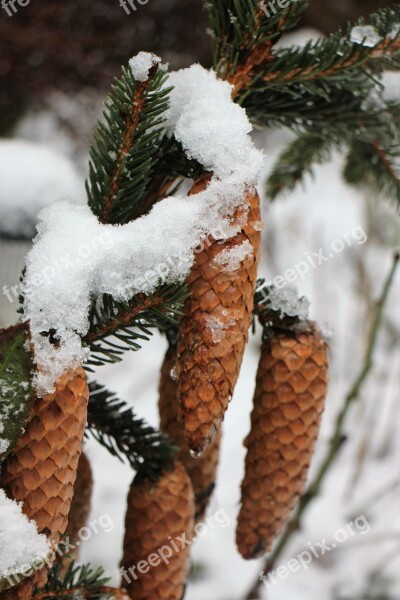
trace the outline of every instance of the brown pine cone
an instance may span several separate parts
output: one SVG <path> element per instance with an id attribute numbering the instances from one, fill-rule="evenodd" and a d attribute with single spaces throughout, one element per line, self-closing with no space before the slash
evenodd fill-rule
<path id="1" fill-rule="evenodd" d="M 81 449 L 87 414 L 88 390 L 85 373 L 82 368 L 64 374 L 57 382 L 55 392 L 37 400 L 34 404 L 31 418 L 22 437 L 14 451 L 2 466 L 1 483 L 9 497 L 23 503 L 23 511 L 26 516 L 36 522 L 38 532 L 46 534 L 55 548 L 66 528 Z M 19 590 L 13 588 L 10 592 L 12 598 L 29 598 L 30 596 L 19 595 Z M 26 589 L 30 584 L 26 580 L 20 587 Z M 42 574 L 39 583 L 44 583 Z"/>
<path id="2" fill-rule="evenodd" d="M 121 562 L 122 582 L 121 586 L 126 588 L 131 598 L 135 600 L 181 600 L 189 567 L 189 546 L 185 543 L 192 540 L 194 523 L 194 496 L 189 478 L 182 464 L 177 460 L 171 470 L 164 472 L 157 483 L 153 483 L 141 474 L 136 475 L 128 494 L 123 557 Z"/>
<path id="3" fill-rule="evenodd" d="M 240 553 L 246 559 L 255 558 L 269 551 L 272 543 L 289 517 L 305 486 L 309 466 L 317 437 L 327 389 L 328 367 L 328 347 L 322 335 L 314 324 L 306 331 L 277 333 L 264 341 L 257 375 L 253 410 L 251 420 L 251 430 L 245 442 L 247 453 L 245 464 L 245 475 L 242 485 L 241 509 L 238 518 L 236 542 Z"/>
<path id="4" fill-rule="evenodd" d="M 86 526 L 91 508 L 91 499 L 93 487 L 93 478 L 90 463 L 85 453 L 82 453 L 78 462 L 77 473 L 71 505 L 68 517 L 68 523 L 66 533 L 69 541 L 74 547 L 79 540 L 79 533 L 82 528 Z M 70 562 L 79 558 L 79 545 L 69 552 L 68 555 L 64 556 L 62 562 L 66 568 Z"/>
<path id="5" fill-rule="evenodd" d="M 170 346 L 166 354 L 162 367 L 159 388 L 159 399 L 160 429 L 170 436 L 175 445 L 181 449 L 178 457 L 184 465 L 191 479 L 196 501 L 196 512 L 195 517 L 196 523 L 203 519 L 212 493 L 215 486 L 216 471 L 218 465 L 221 434 L 220 432 L 200 458 L 192 458 L 181 428 L 177 419 L 178 414 L 177 383 L 171 374 L 175 368 L 177 357 L 176 347 Z"/>
<path id="6" fill-rule="evenodd" d="M 177 372 L 178 380 L 179 418 L 190 449 L 199 455 L 217 434 L 237 381 L 252 318 L 254 289 L 256 282 L 260 243 L 260 208 L 257 192 L 245 196 L 249 211 L 242 208 L 236 212 L 232 222 L 244 222 L 242 230 L 233 238 L 223 241 L 210 238 L 204 242 L 205 249 L 196 254 L 195 262 L 187 281 L 191 294 L 185 304 L 183 317 L 179 328 Z M 229 265 L 233 261 L 227 257 L 227 252 L 243 244 L 251 251 L 238 265 Z M 205 178 L 192 192 L 197 193 L 206 187 L 207 181 Z"/>

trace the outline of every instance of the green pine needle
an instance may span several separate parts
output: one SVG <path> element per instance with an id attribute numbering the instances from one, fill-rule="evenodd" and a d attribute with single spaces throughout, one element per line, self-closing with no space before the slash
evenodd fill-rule
<path id="1" fill-rule="evenodd" d="M 266 192 L 268 198 L 272 200 L 276 199 L 282 192 L 291 192 L 297 187 L 298 183 L 303 182 L 307 174 L 313 175 L 313 166 L 316 164 L 321 164 L 328 161 L 335 146 L 335 141 L 328 137 L 322 135 L 307 133 L 293 141 L 284 151 L 279 157 L 275 166 L 269 176 L 267 181 Z"/>
<path id="2" fill-rule="evenodd" d="M 394 200 L 400 208 L 400 169 L 398 164 L 400 152 L 400 148 L 399 144 L 387 147 L 382 146 L 378 141 L 371 143 L 354 140 L 350 147 L 344 171 L 344 177 L 347 183 L 354 186 L 367 186 L 370 190 L 372 186 L 376 196 Z"/>
<path id="3" fill-rule="evenodd" d="M 75 600 L 84 598 L 90 600 L 110 600 L 111 596 L 109 591 L 101 589 L 108 583 L 109 578 L 104 576 L 104 570 L 100 567 L 95 569 L 89 564 L 78 566 L 73 563 L 70 564 L 65 574 L 62 573 L 63 565 L 57 561 L 48 573 L 48 581 L 44 587 L 35 590 L 33 597 L 42 600 Z"/>
<path id="4" fill-rule="evenodd" d="M 89 316 L 90 324 L 88 333 L 82 342 L 90 348 L 90 357 L 87 362 L 88 370 L 93 366 L 98 366 L 121 361 L 125 352 L 139 350 L 143 342 L 149 340 L 153 334 L 154 330 L 165 331 L 178 323 L 181 317 L 181 311 L 184 300 L 187 296 L 187 288 L 182 284 L 163 286 L 150 297 L 140 293 L 127 302 L 117 302 L 111 296 L 106 294 L 99 301 L 93 301 Z"/>
<path id="5" fill-rule="evenodd" d="M 224 79 L 235 74 L 239 65 L 244 65 L 255 48 L 259 48 L 267 44 L 272 45 L 277 42 L 282 33 L 295 27 L 301 15 L 308 5 L 308 0 L 290 0 L 288 7 L 282 8 L 276 4 L 276 12 L 270 11 L 269 17 L 257 0 L 206 0 L 205 4 L 208 11 L 211 28 L 210 32 L 213 42 L 214 68 Z"/>
<path id="6" fill-rule="evenodd" d="M 154 429 L 143 420 L 137 417 L 132 408 L 123 401 L 118 399 L 113 393 L 96 383 L 89 383 L 90 393 L 87 428 L 91 435 L 113 455 L 123 461 L 129 462 L 133 469 L 144 474 L 152 480 L 156 480 L 159 476 L 170 464 L 177 451 L 167 436 Z"/>
<path id="7" fill-rule="evenodd" d="M 142 204 L 152 181 L 154 168 L 158 160 L 164 134 L 164 114 L 168 107 L 168 97 L 169 89 L 164 86 L 168 74 L 161 68 L 154 67 L 151 71 L 148 81 L 142 83 L 135 81 L 131 69 L 123 69 L 121 78 L 115 81 L 111 94 L 106 101 L 102 120 L 99 124 L 95 137 L 95 144 L 90 151 L 89 180 L 86 185 L 89 205 L 103 223 L 121 224 L 129 222 L 141 214 Z"/>

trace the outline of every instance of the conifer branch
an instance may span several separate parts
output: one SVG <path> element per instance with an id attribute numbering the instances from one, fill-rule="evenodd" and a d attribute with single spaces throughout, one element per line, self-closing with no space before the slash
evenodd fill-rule
<path id="1" fill-rule="evenodd" d="M 283 152 L 279 157 L 268 178 L 266 186 L 267 195 L 273 200 L 284 192 L 293 190 L 298 183 L 302 182 L 307 174 L 313 174 L 313 164 L 321 164 L 328 161 L 333 151 L 349 149 L 343 176 L 349 184 L 360 186 L 366 184 L 375 188 L 378 194 L 394 200 L 400 205 L 400 172 L 396 166 L 399 153 L 400 129 L 397 124 L 399 108 L 397 104 L 388 104 L 379 98 L 379 105 L 372 104 L 357 108 L 359 101 L 355 99 L 354 107 L 350 103 L 346 111 L 336 117 L 332 116 L 321 123 L 321 130 L 316 134 L 314 130 L 316 123 L 312 120 L 304 128 L 304 122 L 298 124 L 300 135 Z"/>
<path id="2" fill-rule="evenodd" d="M 138 128 L 145 101 L 145 93 L 149 84 L 149 80 L 138 83 L 133 96 L 131 113 L 126 118 L 126 129 L 123 138 L 122 144 L 115 162 L 114 171 L 111 177 L 110 188 L 107 195 L 104 199 L 100 217 L 101 223 L 109 223 L 110 221 L 112 208 L 117 196 L 119 189 L 119 182 L 123 166 L 123 162 L 132 146 L 135 134 Z M 158 68 L 154 66 L 149 75 L 150 79 Z"/>
<path id="3" fill-rule="evenodd" d="M 260 67 L 268 62 L 272 46 L 277 41 L 283 32 L 294 27 L 308 4 L 308 0 L 291 1 L 289 6 L 282 8 L 277 4 L 274 13 L 269 15 L 259 3 L 251 0 L 207 0 L 205 4 L 208 9 L 213 42 L 214 68 L 221 77 L 232 82 L 235 87 L 235 97 L 259 72 Z"/>
<path id="4" fill-rule="evenodd" d="M 107 586 L 109 578 L 104 576 L 104 571 L 101 567 L 96 569 L 87 564 L 78 567 L 74 562 L 69 565 L 67 571 L 63 574 L 63 566 L 60 562 L 56 562 L 49 572 L 47 584 L 42 588 L 36 589 L 33 595 L 34 600 L 73 600 L 77 599 L 86 600 L 130 600 L 125 590 L 120 589 Z"/>
<path id="5" fill-rule="evenodd" d="M 383 166 L 386 170 L 389 176 L 396 184 L 400 189 L 400 172 L 396 171 L 396 169 L 394 165 L 391 161 L 389 156 L 384 149 L 380 144 L 378 140 L 375 140 L 372 144 L 375 149 L 376 153 L 380 160 Z"/>
<path id="6" fill-rule="evenodd" d="M 136 317 L 151 308 L 159 307 L 163 303 L 163 299 L 160 296 L 150 297 L 143 294 L 140 294 L 133 300 L 139 302 L 132 305 L 128 304 L 124 305 L 124 309 L 119 311 L 116 316 L 103 322 L 93 323 L 83 340 L 86 345 L 90 345 L 104 338 L 114 334 L 122 328 L 132 326 Z"/>
<path id="7" fill-rule="evenodd" d="M 344 38 L 340 32 L 307 44 L 304 49 L 300 48 L 284 49 L 275 54 L 275 58 L 268 73 L 263 76 L 263 81 L 271 84 L 275 83 L 283 84 L 288 83 L 293 84 L 318 79 L 337 79 L 339 75 L 347 79 L 351 78 L 353 74 L 357 75 L 356 71 L 363 72 L 369 78 L 369 72 L 381 70 L 383 66 L 394 68 L 400 68 L 400 31 L 394 38 L 386 37 L 373 48 L 349 42 L 351 27 Z M 315 58 L 319 59 L 317 64 Z"/>
<path id="8" fill-rule="evenodd" d="M 88 413 L 88 423 L 87 428 L 89 433 L 114 456 L 123 462 L 127 460 L 134 470 L 144 472 L 151 480 L 156 480 L 160 474 L 171 462 L 177 451 L 167 436 L 150 427 L 145 421 L 137 417 L 132 408 L 123 401 L 118 399 L 115 394 L 109 391 L 99 384 L 92 382 L 89 386 L 90 393 Z"/>
<path id="9" fill-rule="evenodd" d="M 398 206 L 400 206 L 400 171 L 396 165 L 399 154 L 399 144 L 398 142 L 392 147 L 382 144 L 381 140 L 375 139 L 371 142 L 365 141 L 353 140 L 350 146 L 344 171 L 344 177 L 347 183 L 357 186 L 364 185 L 373 186 L 377 195 L 387 198 L 395 200 Z"/>
<path id="10" fill-rule="evenodd" d="M 155 164 L 158 161 L 164 135 L 164 114 L 168 106 L 168 97 L 169 89 L 164 86 L 168 74 L 161 68 L 154 66 L 150 71 L 148 80 L 144 82 L 136 82 L 130 68 L 122 70 L 122 77 L 116 81 L 111 93 L 105 104 L 104 121 L 99 123 L 95 139 L 95 144 L 90 151 L 89 180 L 86 185 L 90 207 L 103 223 L 122 224 L 134 219 L 140 214 L 142 200 L 145 196 L 152 181 Z"/>
<path id="11" fill-rule="evenodd" d="M 141 342 L 149 340 L 154 329 L 164 331 L 179 321 L 183 302 L 187 295 L 185 286 L 179 284 L 161 287 L 154 295 L 137 294 L 129 302 L 117 302 L 109 294 L 104 294 L 101 300 L 94 300 L 89 314 L 89 330 L 82 340 L 83 344 L 89 347 L 91 352 L 87 365 L 98 366 L 109 363 L 119 362 L 126 351 L 135 351 L 141 348 Z"/>
<path id="12" fill-rule="evenodd" d="M 273 200 L 283 192 L 293 191 L 300 182 L 302 182 L 307 174 L 313 175 L 313 166 L 316 164 L 321 164 L 328 161 L 334 149 L 341 147 L 340 141 L 333 139 L 328 135 L 314 134 L 308 132 L 295 140 L 283 151 L 268 178 L 266 188 L 266 194 L 269 199 Z"/>

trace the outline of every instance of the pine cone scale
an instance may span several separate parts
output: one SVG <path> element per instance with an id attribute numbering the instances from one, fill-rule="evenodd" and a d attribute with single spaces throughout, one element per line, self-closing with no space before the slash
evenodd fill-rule
<path id="1" fill-rule="evenodd" d="M 201 453 L 217 434 L 237 381 L 252 318 L 253 300 L 259 254 L 260 238 L 259 224 L 260 220 L 259 198 L 257 194 L 247 194 L 248 211 L 240 209 L 234 217 L 234 222 L 243 222 L 242 231 L 230 240 L 210 240 L 210 245 L 195 256 L 195 264 L 187 280 L 191 295 L 186 302 L 178 338 L 178 358 L 177 369 L 178 377 L 179 419 L 189 446 L 195 453 Z M 229 252 L 244 244 L 248 250 L 233 268 L 226 262 Z"/>
<path id="2" fill-rule="evenodd" d="M 80 368 L 68 373 L 57 381 L 56 392 L 37 400 L 34 404 L 31 418 L 16 448 L 3 465 L 1 477 L 1 483 L 9 497 L 23 503 L 23 511 L 28 518 L 36 522 L 38 532 L 47 534 L 54 547 L 66 529 L 68 516 L 73 493 L 73 489 L 86 421 L 88 396 L 85 372 Z M 17 598 L 24 598 L 25 591 L 31 587 L 28 581 L 10 591 Z"/>
<path id="3" fill-rule="evenodd" d="M 293 333 L 278 333 L 264 341 L 257 377 L 251 432 L 246 439 L 247 450 L 245 476 L 242 485 L 242 500 L 237 529 L 237 544 L 240 552 L 244 558 L 255 558 L 270 549 L 272 543 L 286 521 L 303 491 L 318 432 L 326 394 L 328 364 L 327 345 L 314 325 L 310 330 Z"/>
<path id="4" fill-rule="evenodd" d="M 169 435 L 176 446 L 180 448 L 178 457 L 184 465 L 191 479 L 196 501 L 196 521 L 201 521 L 205 514 L 208 503 L 215 485 L 216 472 L 218 464 L 221 435 L 218 435 L 200 458 L 191 458 L 189 449 L 178 420 L 178 401 L 177 394 L 178 386 L 176 381 L 171 376 L 176 364 L 177 356 L 176 347 L 170 346 L 166 354 L 162 367 L 159 388 L 160 429 Z M 213 361 L 215 369 L 223 370 L 217 361 Z M 196 408 L 196 401 L 192 406 Z"/>
<path id="5" fill-rule="evenodd" d="M 181 600 L 183 594 L 189 563 L 189 547 L 175 549 L 172 543 L 183 535 L 191 541 L 193 533 L 194 497 L 189 478 L 182 464 L 176 461 L 171 470 L 164 473 L 155 484 L 140 475 L 135 477 L 128 496 L 125 526 L 124 552 L 121 564 L 124 574 L 121 586 L 126 588 L 131 598 L 139 600 Z M 148 572 L 138 573 L 136 578 L 129 572 L 142 561 L 150 561 L 151 555 L 156 555 L 160 564 L 150 567 Z M 171 554 L 166 564 L 157 553 L 163 546 L 169 546 Z"/>

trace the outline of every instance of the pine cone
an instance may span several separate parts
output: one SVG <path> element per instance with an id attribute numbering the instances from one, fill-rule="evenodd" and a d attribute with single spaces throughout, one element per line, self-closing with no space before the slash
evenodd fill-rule
<path id="1" fill-rule="evenodd" d="M 122 580 L 122 587 L 126 588 L 131 598 L 137 600 L 182 600 L 189 563 L 189 546 L 184 542 L 192 539 L 193 532 L 194 498 L 190 480 L 182 464 L 177 461 L 171 471 L 166 471 L 155 484 L 140 474 L 135 477 L 128 495 L 123 558 L 121 562 Z M 165 556 L 165 562 L 160 555 Z M 142 561 L 147 561 L 145 565 Z"/>
<path id="2" fill-rule="evenodd" d="M 177 419 L 178 414 L 177 383 L 170 374 L 175 368 L 177 357 L 176 347 L 170 346 L 165 356 L 161 371 L 159 390 L 160 429 L 171 437 L 175 445 L 181 449 L 178 457 L 184 465 L 191 479 L 196 501 L 196 512 L 195 517 L 196 523 L 204 518 L 208 503 L 215 486 L 216 471 L 218 465 L 221 436 L 220 432 L 200 458 L 192 458 L 181 428 Z"/>
<path id="3" fill-rule="evenodd" d="M 68 517 L 68 523 L 66 532 L 70 543 L 75 546 L 79 539 L 79 533 L 82 528 L 86 526 L 91 508 L 91 499 L 93 487 L 93 478 L 90 463 L 85 453 L 82 453 L 78 462 L 77 473 L 71 505 Z M 64 556 L 62 561 L 64 566 L 67 568 L 70 562 L 79 558 L 79 546 L 73 549 L 68 555 Z"/>
<path id="4" fill-rule="evenodd" d="M 239 552 L 246 559 L 256 558 L 269 550 L 272 543 L 289 517 L 305 486 L 309 466 L 317 437 L 327 389 L 328 365 L 328 347 L 321 334 L 315 326 L 311 326 L 310 331 L 278 333 L 263 343 L 257 376 L 250 432 L 245 442 L 247 453 L 245 464 L 245 475 L 242 485 L 242 496 L 236 536 Z"/>
<path id="5" fill-rule="evenodd" d="M 236 223 L 244 221 L 243 229 L 234 238 L 224 241 L 209 239 L 205 241 L 205 249 L 196 255 L 195 262 L 187 281 L 191 295 L 185 303 L 184 312 L 179 331 L 177 373 L 178 379 L 179 418 L 190 449 L 199 455 L 217 434 L 237 381 L 252 318 L 254 292 L 256 281 L 260 242 L 260 211 L 258 194 L 249 194 L 245 197 L 250 211 L 239 209 L 232 220 Z M 227 252 L 243 244 L 251 251 L 239 264 L 238 268 L 230 266 Z M 204 180 L 192 192 L 198 192 L 207 185 Z"/>
<path id="6" fill-rule="evenodd" d="M 67 526 L 68 517 L 82 444 L 87 412 L 88 391 L 84 369 L 80 368 L 63 375 L 57 382 L 55 392 L 37 400 L 34 404 L 31 418 L 22 437 L 14 451 L 2 466 L 2 486 L 10 498 L 23 502 L 23 511 L 28 518 L 36 521 L 38 533 L 45 533 L 55 548 Z M 31 597 L 22 595 L 18 596 L 20 592 L 16 589 L 9 590 L 12 598 Z M 24 581 L 20 588 L 28 588 L 30 581 Z M 41 575 L 39 583 L 45 583 Z"/>

